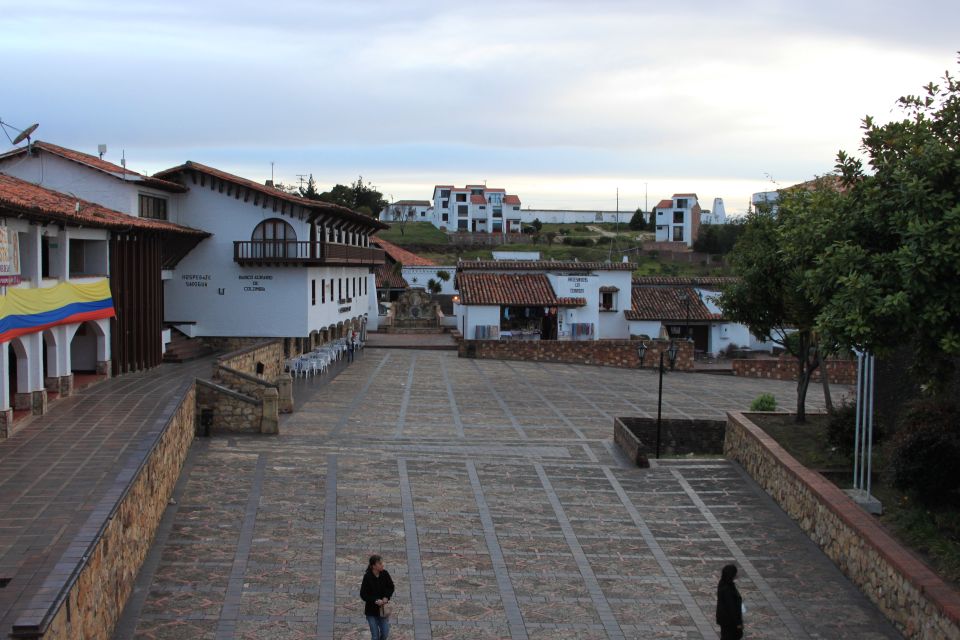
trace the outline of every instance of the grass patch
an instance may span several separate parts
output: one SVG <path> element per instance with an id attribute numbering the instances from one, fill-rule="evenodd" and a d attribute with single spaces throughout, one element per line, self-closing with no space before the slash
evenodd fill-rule
<path id="1" fill-rule="evenodd" d="M 428 222 L 407 222 L 401 234 L 400 226 L 395 224 L 388 229 L 379 231 L 376 236 L 398 245 L 448 245 L 447 234 Z"/>
<path id="2" fill-rule="evenodd" d="M 926 507 L 917 503 L 907 494 L 891 486 L 882 472 L 885 466 L 881 447 L 874 447 L 873 469 L 877 471 L 871 491 L 883 504 L 884 513 L 878 519 L 900 543 L 916 552 L 939 576 L 956 588 L 960 588 L 960 509 L 956 506 Z M 807 424 L 795 424 L 793 414 L 749 414 L 749 418 L 773 438 L 800 462 L 810 469 L 823 472 L 825 477 L 843 490 L 852 487 L 852 460 L 829 446 L 826 436 L 827 416 L 818 414 L 808 414 Z"/>

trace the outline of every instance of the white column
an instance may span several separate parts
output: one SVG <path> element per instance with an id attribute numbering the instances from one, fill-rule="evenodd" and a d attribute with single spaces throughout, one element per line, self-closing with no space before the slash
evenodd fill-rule
<path id="1" fill-rule="evenodd" d="M 9 385 L 10 385 L 9 358 L 9 342 L 0 343 L 0 375 L 0 411 L 5 411 L 11 408 L 11 401 Z"/>

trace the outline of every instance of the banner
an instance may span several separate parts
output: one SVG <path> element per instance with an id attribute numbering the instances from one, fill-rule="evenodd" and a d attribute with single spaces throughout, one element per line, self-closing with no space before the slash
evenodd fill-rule
<path id="1" fill-rule="evenodd" d="M 8 288 L 6 296 L 0 296 L 0 342 L 6 342 L 21 335 L 38 332 L 54 326 L 113 317 L 115 313 L 108 279 L 103 279 L 92 283 L 80 284 L 65 282 L 49 288 Z"/>
<path id="2" fill-rule="evenodd" d="M 0 286 L 15 285 L 21 283 L 19 247 L 19 234 L 15 231 L 11 231 L 7 226 L 0 226 Z"/>

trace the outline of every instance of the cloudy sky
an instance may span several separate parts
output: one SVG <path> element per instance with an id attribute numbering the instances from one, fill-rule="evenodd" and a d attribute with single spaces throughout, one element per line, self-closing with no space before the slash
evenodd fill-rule
<path id="1" fill-rule="evenodd" d="M 108 159 L 118 162 L 123 149 L 130 168 L 151 173 L 190 159 L 259 180 L 270 177 L 271 161 L 278 181 L 296 182 L 298 174 L 313 174 L 322 188 L 363 175 L 394 199 L 427 199 L 434 183 L 486 183 L 519 194 L 525 206 L 537 208 L 616 208 L 627 211 L 680 191 L 696 191 L 708 207 L 714 197 L 723 197 L 729 213 L 743 210 L 751 192 L 788 185 L 831 170 L 837 149 L 858 150 L 861 117 L 893 118 L 895 99 L 958 67 L 960 3 L 955 0 L 794 1 L 503 1 L 205 1 L 0 0 L 1 119 L 20 127 L 40 122 L 35 138 L 94 153 L 99 142 L 109 144 Z"/>

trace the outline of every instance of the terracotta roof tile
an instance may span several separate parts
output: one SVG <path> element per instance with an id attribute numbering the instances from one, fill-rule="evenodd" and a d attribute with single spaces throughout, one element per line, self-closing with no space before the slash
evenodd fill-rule
<path id="1" fill-rule="evenodd" d="M 211 235 L 207 232 L 165 221 L 132 216 L 102 206 L 98 204 L 45 188 L 4 174 L 0 174 L 0 207 L 40 218 L 45 218 L 73 225 L 121 230 L 131 228 L 206 237 Z"/>
<path id="2" fill-rule="evenodd" d="M 369 216 L 358 213 L 346 207 L 330 203 L 302 198 L 256 182 L 192 161 L 188 161 L 181 165 L 164 170 L 154 175 L 169 178 L 188 171 L 196 171 L 232 183 L 286 202 L 291 202 L 301 206 L 318 212 L 332 214 L 346 219 L 352 222 L 358 222 L 372 229 L 385 229 L 389 226 Z"/>
<path id="3" fill-rule="evenodd" d="M 436 263 L 411 252 L 383 239 L 378 237 L 373 237 L 372 242 L 381 247 L 394 262 L 399 262 L 406 266 L 436 266 Z"/>
<path id="4" fill-rule="evenodd" d="M 694 289 L 687 287 L 632 287 L 632 308 L 624 313 L 627 320 L 671 320 L 675 321 L 692 320 L 700 321 L 709 320 L 722 320 L 722 315 L 710 312 Z"/>
<path id="5" fill-rule="evenodd" d="M 554 271 L 631 271 L 635 268 L 632 263 L 612 262 L 608 263 L 602 262 L 546 261 L 503 260 L 495 261 L 490 260 L 480 261 L 465 260 L 459 262 L 457 266 L 458 271 L 541 271 L 545 272 Z"/>
<path id="6" fill-rule="evenodd" d="M 619 288 L 615 286 L 602 286 L 599 288 L 599 292 L 604 293 L 606 293 L 619 292 Z"/>
<path id="7" fill-rule="evenodd" d="M 118 179 L 169 192 L 182 193 L 188 190 L 184 186 L 173 182 L 154 177 L 149 177 L 115 164 L 103 160 L 97 156 L 84 153 L 42 141 L 32 143 L 33 147 L 112 176 Z M 3 154 L 0 158 L 14 157 L 26 153 L 29 148 L 25 146 Z"/>
<path id="8" fill-rule="evenodd" d="M 655 207 L 655 209 L 673 208 L 673 203 L 672 199 L 662 199 Z"/>
<path id="9" fill-rule="evenodd" d="M 401 274 L 398 274 L 393 271 L 393 265 L 382 264 L 376 267 L 374 271 L 376 286 L 377 289 L 405 289 L 409 287 L 407 281 L 403 278 Z"/>
<path id="10" fill-rule="evenodd" d="M 557 297 L 557 306 L 566 307 L 579 307 L 586 306 L 587 302 L 587 298 L 573 297 Z"/>
<path id="11" fill-rule="evenodd" d="M 559 301 L 545 274 L 464 273 L 459 273 L 456 278 L 456 285 L 463 305 L 504 305 L 527 306 L 559 306 Z"/>
<path id="12" fill-rule="evenodd" d="M 634 287 L 643 286 L 688 286 L 708 288 L 718 288 L 736 282 L 738 278 L 730 276 L 644 276 L 632 278 L 632 283 Z"/>
<path id="13" fill-rule="evenodd" d="M 518 196 L 509 194 L 504 196 L 503 203 L 510 205 L 520 205 L 521 202 Z"/>
<path id="14" fill-rule="evenodd" d="M 478 204 L 483 205 L 487 203 L 483 195 L 471 195 L 470 200 L 471 204 Z"/>
<path id="15" fill-rule="evenodd" d="M 673 197 L 675 198 L 679 197 L 692 198 L 697 198 L 697 194 L 695 193 L 680 193 L 678 194 L 674 194 Z"/>

